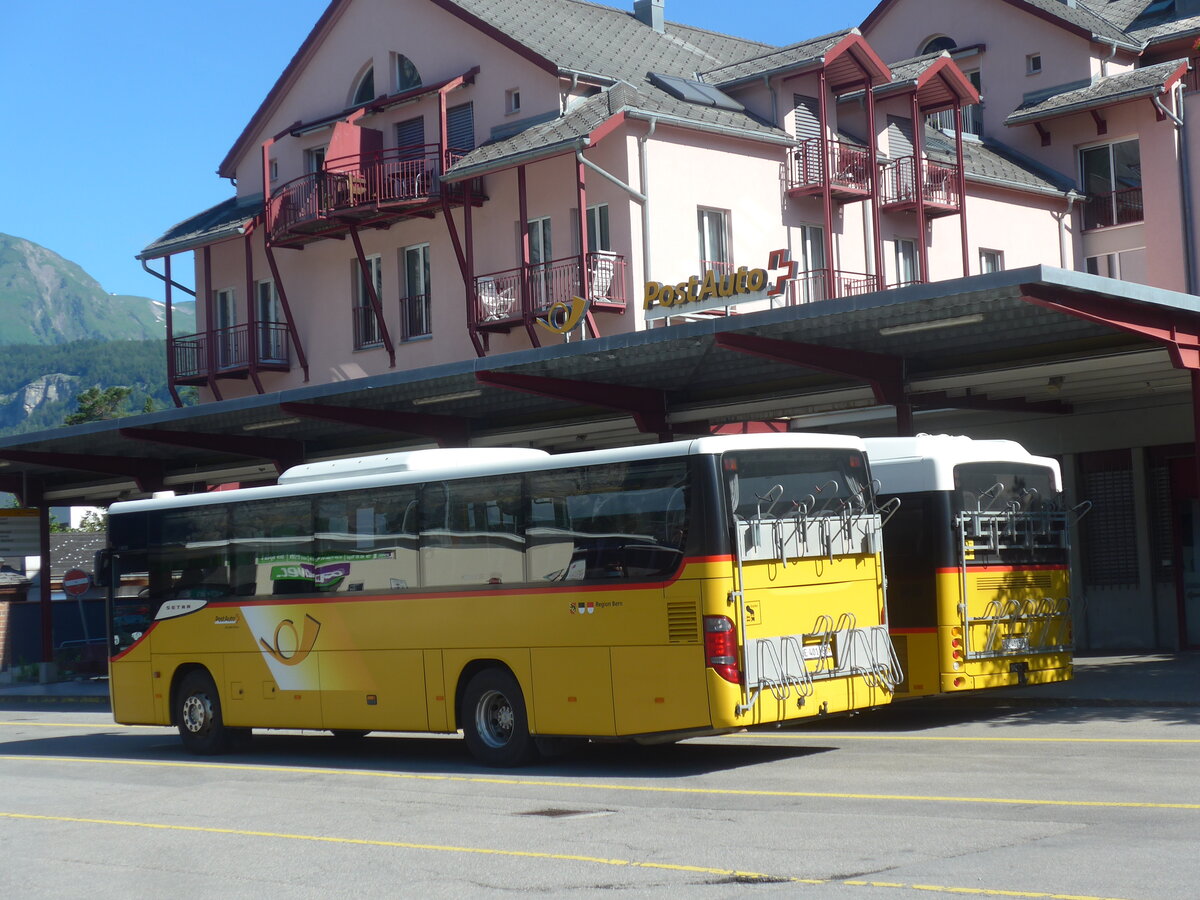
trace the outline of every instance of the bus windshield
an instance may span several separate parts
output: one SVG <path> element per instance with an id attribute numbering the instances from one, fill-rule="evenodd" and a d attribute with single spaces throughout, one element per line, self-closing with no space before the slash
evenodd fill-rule
<path id="1" fill-rule="evenodd" d="M 735 517 L 742 520 L 791 516 L 800 513 L 836 512 L 848 507 L 860 511 L 874 504 L 864 455 L 856 450 L 780 450 L 730 451 L 723 456 L 730 505 Z"/>

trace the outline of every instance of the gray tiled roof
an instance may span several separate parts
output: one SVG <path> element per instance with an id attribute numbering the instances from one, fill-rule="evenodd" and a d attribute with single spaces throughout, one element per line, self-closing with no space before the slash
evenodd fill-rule
<path id="1" fill-rule="evenodd" d="M 1085 30 L 1095 37 L 1108 41 L 1114 41 L 1123 45 L 1138 45 L 1125 31 L 1106 16 L 1096 11 L 1102 4 L 1095 2 L 1070 6 L 1062 0 L 1021 0 L 1027 5 L 1061 20 L 1066 23 Z"/>
<path id="2" fill-rule="evenodd" d="M 892 79 L 889 85 L 885 85 L 877 93 L 886 93 L 889 88 L 907 85 L 916 81 L 922 73 L 941 58 L 950 58 L 950 54 L 946 51 L 939 51 L 888 64 L 892 74 Z"/>
<path id="3" fill-rule="evenodd" d="M 988 140 L 982 141 L 964 140 L 963 145 L 963 162 L 968 181 L 1007 186 L 1060 196 L 1075 187 L 1073 180 L 1041 165 L 997 141 Z M 954 141 L 938 130 L 927 127 L 924 140 L 926 153 L 931 159 L 951 163 L 956 161 Z"/>
<path id="4" fill-rule="evenodd" d="M 1200 15 L 1187 17 L 1175 18 L 1168 21 L 1157 21 L 1143 25 L 1135 24 L 1130 30 L 1131 35 L 1148 43 L 1154 43 L 1195 33 L 1200 31 Z"/>
<path id="5" fill-rule="evenodd" d="M 1186 64 L 1186 60 L 1175 60 L 1106 77 L 1098 78 L 1088 86 L 1064 90 L 1060 93 L 1019 106 L 1005 121 L 1005 125 L 1017 125 L 1088 110 L 1158 93 L 1169 76 L 1182 64 Z"/>
<path id="6" fill-rule="evenodd" d="M 248 198 L 231 198 L 177 224 L 137 255 L 141 259 L 152 259 L 180 252 L 240 234 L 245 226 L 254 218 L 262 214 L 263 202 L 261 195 Z"/>
<path id="7" fill-rule="evenodd" d="M 598 74 L 639 84 L 650 70 L 687 77 L 762 53 L 771 46 L 671 22 L 661 34 L 636 19 L 629 11 L 578 0 L 453 0 L 455 5 L 563 69 Z"/>
<path id="8" fill-rule="evenodd" d="M 485 144 L 468 154 L 451 169 L 449 180 L 460 180 L 474 175 L 501 161 L 566 144 L 584 137 L 612 116 L 623 111 L 683 120 L 696 125 L 733 130 L 752 136 L 783 143 L 790 143 L 792 139 L 786 132 L 747 113 L 702 106 L 677 99 L 663 91 L 648 85 L 640 91 L 627 83 L 620 83 L 577 105 L 565 115 L 533 126 L 511 137 Z"/>
<path id="9" fill-rule="evenodd" d="M 1154 0 L 1080 0 L 1081 5 L 1101 16 L 1120 29 L 1127 30 Z"/>
<path id="10" fill-rule="evenodd" d="M 702 72 L 701 77 L 705 82 L 719 86 L 732 84 L 750 77 L 757 77 L 783 69 L 795 67 L 820 58 L 848 35 L 860 33 L 857 28 L 852 28 L 782 47 L 739 62 Z"/>

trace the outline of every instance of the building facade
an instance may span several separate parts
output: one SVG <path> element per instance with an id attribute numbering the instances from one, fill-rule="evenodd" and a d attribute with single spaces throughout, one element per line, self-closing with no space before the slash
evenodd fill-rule
<path id="1" fill-rule="evenodd" d="M 173 390 L 193 386 L 206 404 L 767 309 L 811 304 L 1036 265 L 1056 266 L 1195 295 L 1194 160 L 1200 141 L 1189 113 L 1192 46 L 1200 32 L 1200 3 L 1184 0 L 884 0 L 859 27 L 774 47 L 666 20 L 663 0 L 636 0 L 631 10 L 560 0 L 334 0 L 218 167 L 237 187 L 229 200 L 172 228 L 140 255 L 163 273 L 168 302 L 179 296 L 181 266 L 196 287 L 198 333 L 169 336 L 168 368 Z M 1100 502 L 1078 551 L 1092 617 L 1080 623 L 1085 647 L 1200 645 L 1200 576 L 1191 569 L 1199 522 L 1187 379 L 1166 378 L 1162 393 L 1129 405 L 1115 430 L 1111 403 L 1076 409 L 1054 422 L 995 409 L 939 413 L 928 427 L 1022 440 L 1032 451 L 1062 456 L 1074 492 Z M 823 419 L 796 408 L 792 426 L 875 433 L 894 427 L 859 409 Z M 1036 389 L 1054 394 L 1053 375 Z"/>

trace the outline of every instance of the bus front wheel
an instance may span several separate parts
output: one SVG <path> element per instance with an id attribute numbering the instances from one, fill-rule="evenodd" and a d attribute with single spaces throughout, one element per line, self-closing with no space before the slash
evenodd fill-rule
<path id="1" fill-rule="evenodd" d="M 206 671 L 194 670 L 185 676 L 177 693 L 176 708 L 177 727 L 185 750 L 196 755 L 213 755 L 226 752 L 230 749 L 233 736 L 223 723 L 220 701 L 215 685 Z"/>
<path id="2" fill-rule="evenodd" d="M 479 672 L 470 679 L 464 692 L 462 722 L 465 739 L 472 754 L 485 765 L 500 767 L 513 767 L 533 761 L 537 755 L 537 747 L 529 731 L 525 703 L 519 683 L 508 671 L 497 668 L 490 668 Z"/>

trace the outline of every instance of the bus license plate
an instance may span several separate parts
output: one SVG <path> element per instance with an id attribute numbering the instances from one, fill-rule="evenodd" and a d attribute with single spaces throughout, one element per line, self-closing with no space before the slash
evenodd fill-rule
<path id="1" fill-rule="evenodd" d="M 802 648 L 802 655 L 805 660 L 828 659 L 832 654 L 832 650 L 831 645 L 823 643 L 822 644 L 804 645 Z"/>
<path id="2" fill-rule="evenodd" d="M 1003 638 L 1003 650 L 1007 652 L 1018 652 L 1023 651 L 1027 652 L 1029 649 L 1028 637 L 1024 635 L 1018 635 L 1016 636 L 1007 636 Z"/>

